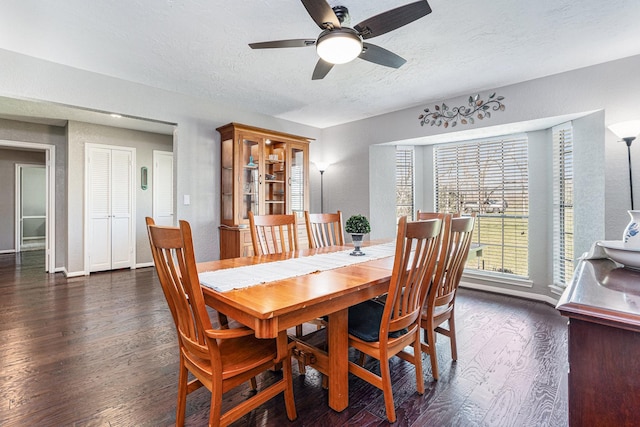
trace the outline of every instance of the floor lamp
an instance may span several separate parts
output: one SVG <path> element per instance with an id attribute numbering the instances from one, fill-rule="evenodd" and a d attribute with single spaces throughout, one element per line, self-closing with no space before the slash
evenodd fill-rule
<path id="1" fill-rule="evenodd" d="M 615 124 L 609 126 L 610 130 L 625 142 L 627 146 L 629 175 L 630 190 L 631 210 L 634 210 L 633 192 L 632 173 L 630 149 L 632 142 L 636 139 L 636 135 L 640 134 L 640 120 L 634 120 Z"/>
<path id="2" fill-rule="evenodd" d="M 329 163 L 323 162 L 316 162 L 316 166 L 318 169 L 321 175 L 321 213 L 324 213 L 323 204 L 323 175 L 326 170 L 329 166 Z"/>

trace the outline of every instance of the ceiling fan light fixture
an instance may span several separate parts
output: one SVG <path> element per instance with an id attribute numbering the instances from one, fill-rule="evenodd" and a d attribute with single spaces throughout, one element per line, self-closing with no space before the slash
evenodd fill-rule
<path id="1" fill-rule="evenodd" d="M 362 40 L 356 31 L 349 28 L 344 27 L 342 28 L 323 31 L 318 38 L 316 44 L 317 54 L 325 61 L 334 64 L 343 64 L 351 61 L 360 55 L 363 49 Z"/>

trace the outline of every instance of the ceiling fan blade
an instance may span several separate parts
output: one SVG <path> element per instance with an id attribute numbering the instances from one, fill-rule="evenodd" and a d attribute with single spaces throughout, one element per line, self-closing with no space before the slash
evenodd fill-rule
<path id="1" fill-rule="evenodd" d="M 372 38 L 396 29 L 408 24 L 432 12 L 432 10 L 426 0 L 421 0 L 382 13 L 365 20 L 355 26 L 354 29 L 359 32 L 363 39 Z"/>
<path id="2" fill-rule="evenodd" d="M 282 40 L 262 42 L 250 43 L 249 46 L 253 49 L 281 48 L 304 47 L 311 46 L 315 46 L 316 40 L 314 39 L 292 39 L 288 40 Z"/>
<path id="3" fill-rule="evenodd" d="M 317 63 L 312 76 L 312 80 L 317 80 L 322 79 L 327 75 L 329 71 L 333 68 L 334 64 L 327 62 L 320 58 Z"/>
<path id="4" fill-rule="evenodd" d="M 332 8 L 325 0 L 301 0 L 301 1 L 311 17 L 321 29 L 327 29 L 327 23 L 331 24 L 335 28 L 342 28 L 339 20 Z"/>
<path id="5" fill-rule="evenodd" d="M 359 58 L 373 63 L 393 68 L 400 68 L 406 61 L 405 59 L 394 53 L 379 46 L 368 43 L 363 43 L 363 52 L 359 56 Z"/>

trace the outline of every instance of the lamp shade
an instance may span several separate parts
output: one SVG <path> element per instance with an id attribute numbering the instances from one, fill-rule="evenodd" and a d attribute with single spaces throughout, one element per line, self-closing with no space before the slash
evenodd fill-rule
<path id="1" fill-rule="evenodd" d="M 325 61 L 334 64 L 343 64 L 351 61 L 360 55 L 363 49 L 362 40 L 354 30 L 349 28 L 339 28 L 341 29 L 326 30 L 321 33 L 316 42 L 316 49 L 319 56 Z"/>
<path id="2" fill-rule="evenodd" d="M 326 162 L 315 162 L 315 164 L 317 168 L 320 172 L 323 172 L 327 170 L 327 169 L 330 165 L 330 163 Z"/>
<path id="3" fill-rule="evenodd" d="M 609 129 L 620 138 L 635 137 L 640 134 L 640 120 L 633 120 L 629 121 L 623 122 L 607 126 Z"/>

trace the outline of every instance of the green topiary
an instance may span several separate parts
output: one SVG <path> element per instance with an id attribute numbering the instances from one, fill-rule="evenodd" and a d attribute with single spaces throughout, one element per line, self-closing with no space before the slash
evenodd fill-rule
<path id="1" fill-rule="evenodd" d="M 353 215 L 347 220 L 345 228 L 345 232 L 352 234 L 365 234 L 370 232 L 371 228 L 368 220 L 365 216 L 361 215 Z"/>

